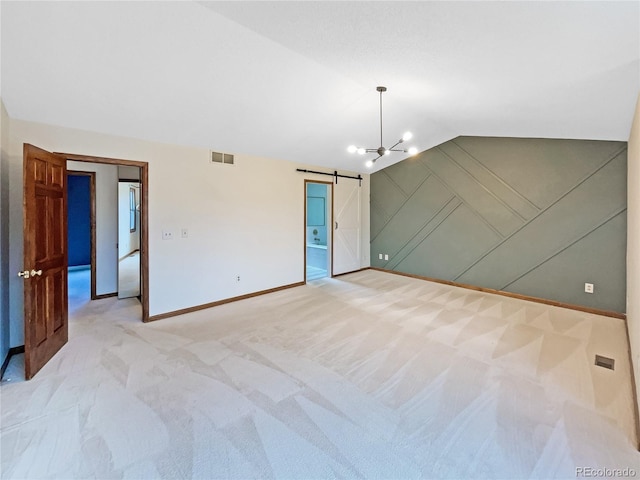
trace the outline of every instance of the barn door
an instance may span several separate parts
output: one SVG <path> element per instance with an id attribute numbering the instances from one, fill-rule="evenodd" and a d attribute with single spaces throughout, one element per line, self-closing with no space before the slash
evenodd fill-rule
<path id="1" fill-rule="evenodd" d="M 361 266 L 361 203 L 359 182 L 351 181 L 342 181 L 334 185 L 334 234 L 333 275 L 359 270 Z"/>

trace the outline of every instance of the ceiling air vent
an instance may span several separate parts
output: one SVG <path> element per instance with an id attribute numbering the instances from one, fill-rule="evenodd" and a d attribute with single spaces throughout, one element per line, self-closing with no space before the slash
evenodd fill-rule
<path id="1" fill-rule="evenodd" d="M 211 163 L 213 163 L 234 164 L 234 155 L 230 154 L 223 153 L 211 151 Z"/>

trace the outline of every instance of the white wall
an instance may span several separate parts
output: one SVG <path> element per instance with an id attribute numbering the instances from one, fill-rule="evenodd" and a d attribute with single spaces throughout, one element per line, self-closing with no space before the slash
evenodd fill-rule
<path id="1" fill-rule="evenodd" d="M 0 362 L 3 362 L 7 355 L 10 344 L 9 295 L 9 276 L 10 272 L 9 267 L 9 149 L 10 121 L 6 110 L 4 104 L 0 98 L 0 107 L 1 111 L 0 122 L 0 128 L 1 132 L 0 137 Z"/>
<path id="2" fill-rule="evenodd" d="M 628 151 L 627 226 L 627 324 L 630 340 L 631 353 L 636 385 L 636 400 L 639 400 L 638 409 L 640 411 L 640 95 L 637 102 L 634 119 L 631 130 L 628 145 Z"/>
<path id="3" fill-rule="evenodd" d="M 140 180 L 140 167 L 119 165 L 118 168 L 118 178 L 122 180 Z"/>
<path id="4" fill-rule="evenodd" d="M 11 168 L 16 172 L 22 170 L 22 142 L 28 142 L 48 150 L 149 162 L 149 292 L 150 314 L 155 315 L 267 289 L 303 281 L 304 265 L 304 178 L 324 180 L 330 177 L 295 172 L 297 168 L 311 168 L 305 165 L 286 161 L 236 154 L 235 165 L 210 164 L 208 149 L 176 146 L 14 120 L 11 126 Z M 368 174 L 363 182 L 363 226 L 362 244 L 368 266 L 369 241 L 368 204 Z M 14 323 L 22 320 L 21 290 L 16 285 L 11 292 Z M 16 209 L 11 226 L 11 235 L 20 245 L 22 240 L 22 210 Z M 21 182 L 12 191 L 12 198 L 20 199 L 22 194 L 21 176 L 15 176 Z M 174 240 L 162 240 L 162 230 L 172 231 Z M 180 238 L 181 228 L 188 228 L 189 238 Z M 10 250 L 13 257 L 21 255 L 21 247 Z"/>
<path id="5" fill-rule="evenodd" d="M 72 161 L 67 161 L 67 170 L 95 172 L 96 180 L 96 294 L 101 295 L 114 293 L 118 292 L 118 250 L 117 246 L 118 238 L 118 197 L 118 166 L 111 165 Z"/>

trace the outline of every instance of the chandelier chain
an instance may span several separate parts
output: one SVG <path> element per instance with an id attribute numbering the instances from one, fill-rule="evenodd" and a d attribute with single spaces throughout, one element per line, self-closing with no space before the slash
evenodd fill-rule
<path id="1" fill-rule="evenodd" d="M 380 97 L 380 147 L 383 147 L 383 128 L 382 109 L 382 96 L 383 92 L 381 89 L 379 93 Z"/>

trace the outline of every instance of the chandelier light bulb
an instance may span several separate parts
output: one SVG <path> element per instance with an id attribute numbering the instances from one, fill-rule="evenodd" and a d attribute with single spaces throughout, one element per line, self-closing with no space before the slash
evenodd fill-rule
<path id="1" fill-rule="evenodd" d="M 361 147 L 362 148 L 358 148 L 357 151 L 358 154 L 363 155 L 366 153 L 366 149 Z"/>
<path id="2" fill-rule="evenodd" d="M 410 132 L 405 132 L 402 137 L 402 141 L 406 141 L 410 140 L 413 136 L 414 135 Z"/>
<path id="3" fill-rule="evenodd" d="M 409 155 L 412 156 L 418 153 L 418 149 L 415 147 L 410 147 L 408 150 Z"/>
<path id="4" fill-rule="evenodd" d="M 348 152 L 351 153 L 356 153 L 358 149 L 357 148 L 355 145 L 350 145 L 347 149 Z"/>
<path id="5" fill-rule="evenodd" d="M 372 160 L 368 160 L 365 164 L 365 165 L 367 168 L 371 168 L 373 166 L 374 162 Z"/>
<path id="6" fill-rule="evenodd" d="M 389 149 L 385 150 L 385 151 L 384 155 L 388 155 L 391 154 L 391 150 L 387 150 Z"/>

